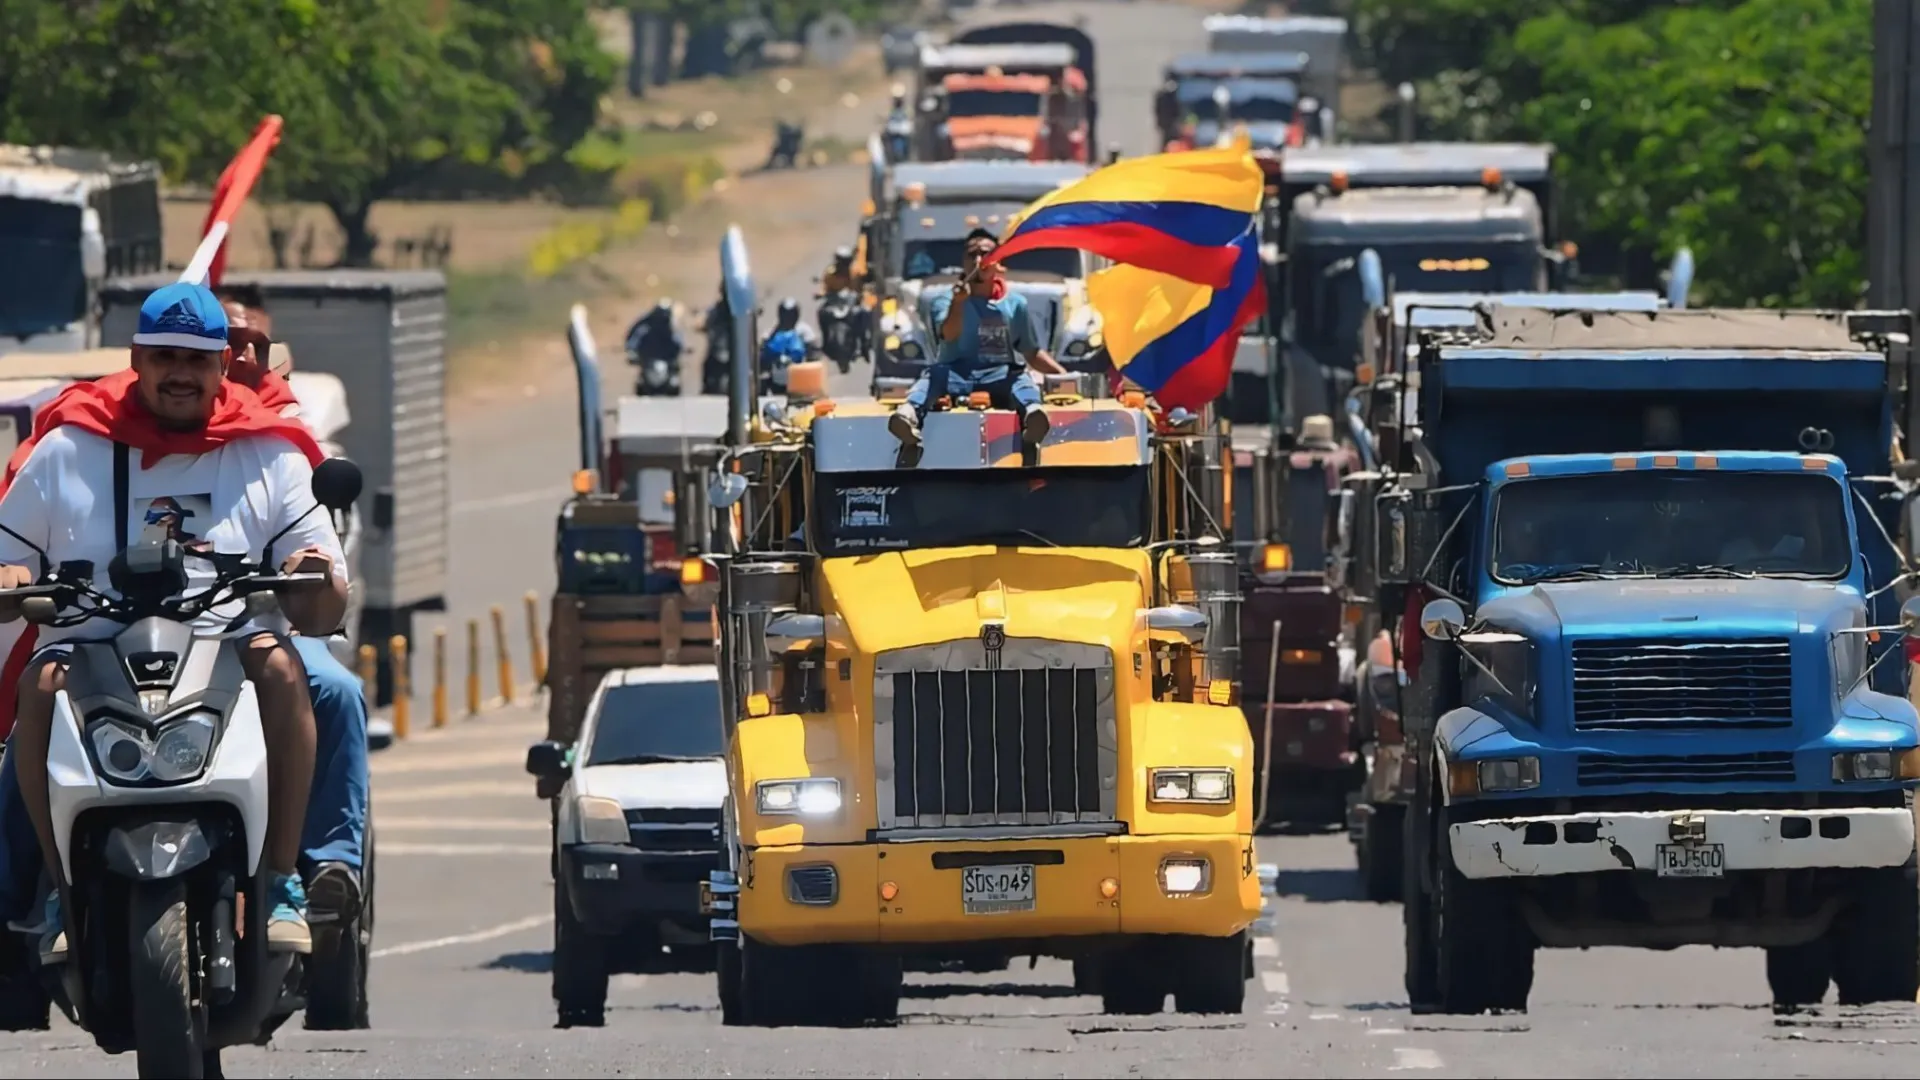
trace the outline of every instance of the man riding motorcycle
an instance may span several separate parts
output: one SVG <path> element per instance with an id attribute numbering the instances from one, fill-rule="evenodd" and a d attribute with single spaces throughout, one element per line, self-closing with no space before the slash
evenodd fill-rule
<path id="1" fill-rule="evenodd" d="M 232 358 L 226 313 L 206 288 L 182 283 L 159 289 L 143 304 L 129 371 L 70 387 L 43 412 L 33 438 L 16 450 L 0 511 L 0 589 L 22 588 L 39 577 L 37 544 L 52 564 L 83 560 L 96 566 L 95 588 L 113 594 L 106 570 L 114 555 L 147 530 L 164 528 L 191 552 L 242 548 L 255 557 L 274 534 L 291 525 L 280 543 L 295 550 L 282 561 L 283 573 L 325 572 L 328 583 L 283 591 L 280 606 L 295 630 L 321 645 L 344 616 L 347 590 L 343 557 L 330 515 L 309 513 L 311 473 L 324 455 L 305 426 L 226 377 Z M 315 717 L 300 649 L 254 623 L 242 622 L 240 630 L 256 629 L 239 651 L 266 726 L 271 808 L 263 857 L 273 874 L 267 943 L 274 952 L 310 952 L 307 898 L 299 867 L 315 760 Z M 48 813 L 46 765 L 54 696 L 64 688 L 65 658 L 74 641 L 95 638 L 108 628 L 85 623 L 67 628 L 30 628 L 13 650 L 0 681 L 0 715 L 16 717 L 6 764 L 18 782 L 49 877 L 64 886 Z M 60 888 L 49 894 L 39 940 L 42 964 L 62 963 L 67 954 Z M 127 480 L 129 536 L 114 536 L 114 442 L 135 451 Z M 223 627 L 235 615 L 220 606 L 201 617 Z M 19 602 L 0 600 L 0 622 L 18 618 Z"/>
<path id="2" fill-rule="evenodd" d="M 834 357 L 843 364 L 866 351 L 871 313 L 858 302 L 864 278 L 853 266 L 854 254 L 852 247 L 842 246 L 835 251 L 832 263 L 822 275 L 819 296 L 823 301 L 816 313 L 816 321 L 823 338 L 829 334 L 833 322 L 843 318 L 851 332 L 845 357 Z M 851 304 L 844 315 L 836 311 L 835 307 Z"/>
<path id="3" fill-rule="evenodd" d="M 804 362 L 819 351 L 820 339 L 817 330 L 800 321 L 800 308 L 797 299 L 789 297 L 782 300 L 777 310 L 776 326 L 762 343 L 760 351 L 760 389 L 762 393 L 781 393 L 785 392 L 787 370 L 792 364 Z"/>
<path id="4" fill-rule="evenodd" d="M 637 393 L 676 393 L 678 384 L 678 362 L 684 350 L 684 342 L 675 321 L 673 302 L 667 298 L 661 298 L 651 311 L 640 317 L 629 329 L 625 343 L 628 361 L 641 369 Z"/>
<path id="5" fill-rule="evenodd" d="M 892 89 L 892 105 L 884 125 L 885 139 L 884 149 L 890 162 L 899 162 L 910 159 L 914 124 L 912 110 L 908 107 L 906 87 L 896 82 Z"/>

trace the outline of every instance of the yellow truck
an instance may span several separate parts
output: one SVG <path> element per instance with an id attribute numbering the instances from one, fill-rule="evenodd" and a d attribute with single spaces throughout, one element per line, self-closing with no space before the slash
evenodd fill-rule
<path id="1" fill-rule="evenodd" d="M 764 410 L 722 461 L 708 494 L 732 548 L 713 557 L 720 570 L 722 679 L 731 789 L 722 824 L 725 863 L 705 889 L 724 1021 L 731 1025 L 843 1024 L 895 1019 L 905 963 L 950 949 L 1067 958 L 1110 1013 L 1157 1014 L 1171 995 L 1179 1012 L 1240 1012 L 1251 967 L 1249 930 L 1262 905 L 1254 852 L 1250 736 L 1233 694 L 1238 605 L 1223 431 L 1180 412 L 1158 424 L 1137 392 L 1099 401 L 1049 390 L 1050 433 L 1036 450 L 1022 451 L 1016 418 L 976 395 L 927 416 L 919 464 L 902 469 L 886 422 L 894 402 L 869 400 Z"/>

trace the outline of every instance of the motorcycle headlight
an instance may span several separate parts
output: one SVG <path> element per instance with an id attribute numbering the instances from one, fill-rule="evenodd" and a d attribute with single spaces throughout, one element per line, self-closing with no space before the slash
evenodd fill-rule
<path id="1" fill-rule="evenodd" d="M 922 349 L 918 342 L 904 339 L 900 344 L 897 353 L 900 359 L 907 360 L 917 360 L 922 359 L 923 355 Z"/>
<path id="2" fill-rule="evenodd" d="M 1076 340 L 1069 343 L 1064 350 L 1066 356 L 1076 358 L 1084 356 L 1089 350 L 1087 342 L 1083 340 Z"/>
<path id="3" fill-rule="evenodd" d="M 216 729 L 215 719 L 210 713 L 196 712 L 162 725 L 152 734 L 112 718 L 102 718 L 88 725 L 88 734 L 101 772 L 110 780 L 125 783 L 143 783 L 149 781 L 176 783 L 192 780 L 203 772 L 208 762 Z"/>
<path id="4" fill-rule="evenodd" d="M 663 365 L 648 365 L 644 371 L 644 379 L 649 386 L 658 386 L 665 385 L 668 381 L 668 371 Z"/>

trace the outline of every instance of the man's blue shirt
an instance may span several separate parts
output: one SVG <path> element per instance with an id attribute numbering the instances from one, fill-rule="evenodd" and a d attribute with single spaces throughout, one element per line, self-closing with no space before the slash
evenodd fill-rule
<path id="1" fill-rule="evenodd" d="M 937 362 L 947 365 L 956 372 L 983 381 L 995 381 L 1025 368 L 1024 355 L 1038 348 L 1025 296 L 1009 290 L 1000 300 L 990 300 L 978 295 L 970 296 L 964 311 L 961 332 L 956 341 L 941 340 L 940 330 L 952 306 L 952 293 L 944 292 L 932 296 L 927 303 L 928 326 L 939 347 Z"/>

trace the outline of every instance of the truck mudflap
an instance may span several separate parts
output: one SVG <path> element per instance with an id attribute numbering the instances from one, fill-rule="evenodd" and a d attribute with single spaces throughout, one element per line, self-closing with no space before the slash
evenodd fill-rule
<path id="1" fill-rule="evenodd" d="M 739 928 L 737 906 L 739 891 L 738 876 L 731 870 L 715 870 L 710 872 L 708 881 L 702 888 L 701 905 L 703 913 L 708 916 L 710 941 L 718 942 L 733 942 L 739 939 Z"/>
<path id="2" fill-rule="evenodd" d="M 1730 872 L 1822 868 L 1901 867 L 1915 854 L 1915 818 L 1905 807 L 1813 810 L 1718 810 L 1597 813 L 1485 819 L 1449 825 L 1449 843 L 1455 866 L 1468 879 L 1506 879 L 1629 870 L 1651 871 L 1663 878 L 1715 878 Z"/>

